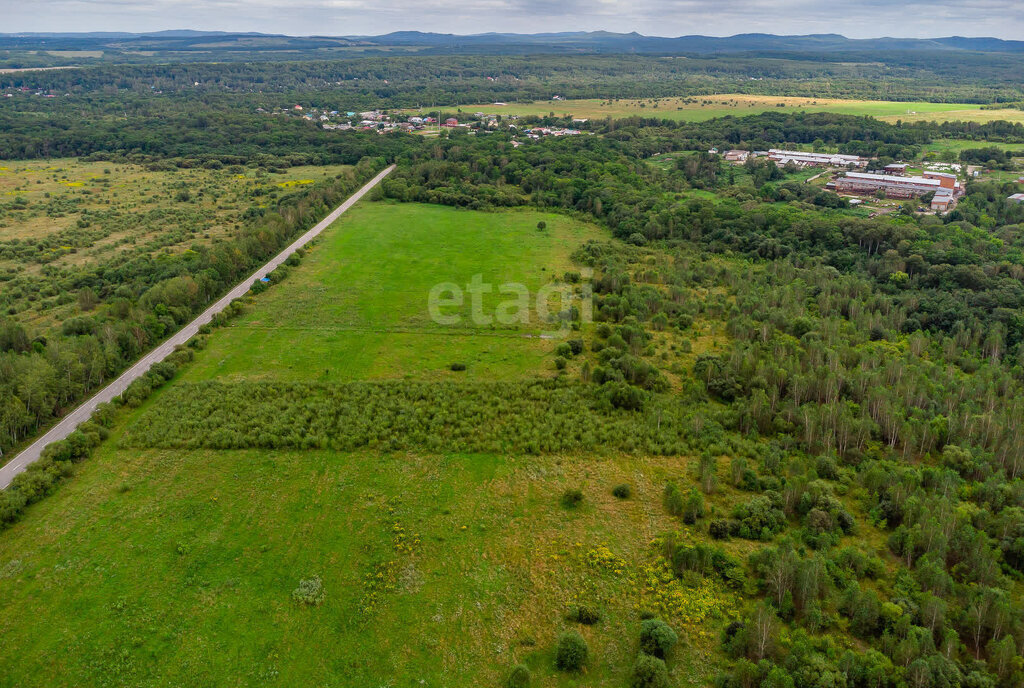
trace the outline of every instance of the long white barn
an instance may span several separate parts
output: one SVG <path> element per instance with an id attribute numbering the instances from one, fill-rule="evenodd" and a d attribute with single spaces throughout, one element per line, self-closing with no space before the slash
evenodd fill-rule
<path id="1" fill-rule="evenodd" d="M 776 149 L 770 149 L 769 158 L 781 166 L 791 162 L 800 166 L 809 167 L 842 167 L 853 166 L 862 168 L 867 166 L 869 160 L 853 155 L 792 151 Z"/>

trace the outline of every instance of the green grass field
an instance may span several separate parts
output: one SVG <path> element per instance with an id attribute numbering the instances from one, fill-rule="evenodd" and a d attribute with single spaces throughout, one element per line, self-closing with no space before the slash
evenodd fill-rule
<path id="1" fill-rule="evenodd" d="M 1024 121 L 1024 110 L 982 110 L 980 105 L 921 102 L 879 101 L 733 94 L 679 98 L 599 100 L 591 99 L 513 103 L 504 105 L 482 104 L 460 105 L 457 110 L 463 113 L 484 113 L 522 116 L 569 115 L 576 118 L 601 119 L 608 117 L 618 118 L 635 116 L 652 117 L 681 121 L 702 121 L 727 115 L 742 116 L 771 111 L 827 112 L 876 117 L 885 121 L 914 120 L 944 121 L 963 120 L 983 122 L 997 120 Z"/>
<path id="2" fill-rule="evenodd" d="M 536 686 L 623 686 L 635 656 L 641 609 L 656 612 L 679 631 L 682 641 L 670 665 L 678 684 L 696 687 L 717 671 L 717 633 L 737 612 L 736 593 L 709 579 L 687 588 L 662 566 L 654 539 L 679 524 L 660 507 L 664 480 L 691 481 L 689 457 L 479 455 L 311 451 L 170 451 L 121 447 L 124 428 L 160 400 L 163 389 L 136 411 L 126 411 L 111 437 L 68 483 L 0 537 L 0 686 L 329 686 L 499 686 L 515 663 L 530 665 Z M 331 228 L 287 279 L 256 298 L 250 311 L 233 325 L 215 330 L 184 377 L 316 379 L 325 368 L 337 378 L 446 377 L 451 359 L 470 363 L 465 375 L 492 379 L 549 375 L 551 341 L 517 336 L 499 336 L 468 325 L 446 335 L 424 317 L 426 292 L 438 280 L 464 281 L 476 273 L 537 287 L 571 266 L 568 256 L 581 241 L 603 235 L 599 229 L 557 215 L 528 212 L 485 213 L 430 206 L 363 203 Z M 580 677 L 553 669 L 554 638 L 566 628 L 579 628 L 590 644 L 592 659 Z M 310 607 L 292 598 L 301 580 L 317 576 L 323 582 L 324 602 Z M 584 627 L 562 618 L 579 603 L 601 610 L 601 623 Z M 572 510 L 560 504 L 567 488 L 582 489 L 584 502 Z M 632 499 L 616 499 L 610 489 L 621 482 L 633 487 Z M 741 556 L 752 544 L 735 541 L 728 548 Z M 719 498 L 724 508 L 735 497 L 728 488 Z"/>
<path id="3" fill-rule="evenodd" d="M 716 586 L 683 591 L 678 584 L 655 577 L 653 537 L 673 526 L 659 506 L 661 482 L 686 470 L 680 460 L 517 458 L 486 456 L 385 456 L 323 452 L 195 452 L 119 451 L 108 447 L 81 469 L 75 479 L 0 538 L 0 658 L 2 686 L 498 685 L 513 664 L 527 662 L 541 686 L 576 685 L 552 669 L 552 646 L 558 631 L 575 626 L 559 618 L 576 603 L 594 604 L 606 615 L 599 625 L 583 628 L 594 658 L 584 678 L 586 685 L 621 686 L 633 658 L 639 606 L 655 608 L 662 593 L 687 600 L 680 612 L 666 615 L 686 639 L 672 672 L 685 685 L 700 685 L 699 677 L 713 674 L 714 633 L 733 607 L 733 596 Z M 291 598 L 301 578 L 321 577 L 326 597 L 320 606 L 304 606 Z M 569 512 L 558 501 L 566 487 L 583 488 L 584 506 Z M 631 482 L 637 496 L 625 501 L 610 496 L 612 485 Z"/>
<path id="4" fill-rule="evenodd" d="M 923 146 L 925 152 L 931 152 L 940 153 L 948 151 L 956 153 L 969 149 L 995 147 L 1003 150 L 1019 152 L 1024 152 L 1024 143 L 1009 143 L 982 141 L 959 139 L 939 139 Z"/>
<path id="5" fill-rule="evenodd" d="M 357 206 L 340 220 L 288 279 L 259 298 L 257 307 L 214 337 L 187 372 L 188 379 L 228 378 L 317 379 L 441 378 L 500 380 L 554 373 L 548 354 L 555 344 L 539 336 L 551 328 L 535 321 L 519 325 L 474 325 L 470 295 L 465 293 L 463 308 L 442 308 L 442 314 L 461 316 L 457 325 L 438 325 L 431 319 L 427 305 L 432 286 L 449 281 L 465 288 L 476 273 L 495 291 L 482 297 L 482 314 L 493 316 L 497 305 L 511 297 L 497 293 L 498 285 L 512 282 L 524 284 L 532 294 L 573 267 L 568 256 L 582 242 L 602 235 L 598 228 L 558 215 L 528 211 L 484 213 L 428 205 L 372 203 Z M 467 371 L 455 373 L 448 369 L 452 363 L 466 363 Z M 541 220 L 548 226 L 542 231 L 536 227 Z"/>

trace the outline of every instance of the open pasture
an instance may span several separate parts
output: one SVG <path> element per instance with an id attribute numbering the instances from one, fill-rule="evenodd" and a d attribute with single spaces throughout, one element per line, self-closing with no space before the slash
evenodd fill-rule
<path id="1" fill-rule="evenodd" d="M 534 211 L 480 212 L 417 204 L 365 203 L 352 209 L 324 234 L 317 246 L 285 281 L 261 295 L 253 309 L 213 338 L 188 371 L 188 379 L 226 379 L 330 380 L 391 378 L 499 380 L 555 373 L 547 356 L 555 342 L 548 337 L 554 326 L 540 322 L 535 307 L 538 290 L 573 269 L 569 256 L 576 246 L 603 233 L 594 226 L 554 214 Z M 531 309 L 528 324 L 503 325 L 496 321 L 497 306 L 513 297 L 498 293 L 500 284 L 519 283 L 529 290 Z M 439 308 L 440 314 L 459 318 L 457 323 L 441 324 L 431 318 L 428 300 L 433 287 L 446 283 L 458 285 L 463 292 L 462 306 Z M 474 322 L 472 297 L 467 288 L 475 275 L 492 290 L 480 296 L 480 314 L 494 321 L 488 324 Z M 453 362 L 467 365 L 466 371 L 450 371 Z M 442 298 L 455 298 L 446 291 Z"/>

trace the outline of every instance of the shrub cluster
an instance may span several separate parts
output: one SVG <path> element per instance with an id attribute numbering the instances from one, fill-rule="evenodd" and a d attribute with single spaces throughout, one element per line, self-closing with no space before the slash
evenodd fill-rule
<path id="1" fill-rule="evenodd" d="M 298 586 L 292 593 L 293 600 L 306 605 L 315 606 L 321 604 L 325 598 L 325 592 L 322 580 L 317 574 L 310 578 L 300 580 Z"/>
<path id="2" fill-rule="evenodd" d="M 600 386 L 554 381 L 491 383 L 366 382 L 328 383 L 243 381 L 183 383 L 175 385 L 129 427 L 124 440 L 128 446 L 184 449 L 301 448 L 412 450 L 431 452 L 508 452 L 532 454 L 581 451 L 637 453 L 663 455 L 687 453 L 691 443 L 713 441 L 708 422 L 699 438 L 693 430 L 689 408 L 668 396 L 660 397 L 641 413 L 625 412 L 606 405 Z"/>
<path id="3" fill-rule="evenodd" d="M 568 672 L 579 672 L 587 663 L 589 651 L 585 640 L 577 631 L 568 631 L 561 634 L 558 639 L 555 656 L 555 664 L 558 669 Z"/>

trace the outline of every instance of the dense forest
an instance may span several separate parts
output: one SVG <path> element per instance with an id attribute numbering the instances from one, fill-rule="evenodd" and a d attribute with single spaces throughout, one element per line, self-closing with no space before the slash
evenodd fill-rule
<path id="1" fill-rule="evenodd" d="M 409 107 L 481 102 L 550 99 L 555 93 L 567 98 L 641 98 L 736 93 L 834 98 L 977 103 L 1012 103 L 1024 100 L 1019 78 L 1022 54 L 928 53 L 888 53 L 884 64 L 873 54 L 848 55 L 849 60 L 833 61 L 826 56 L 693 55 L 676 59 L 630 55 L 536 56 L 447 56 L 436 58 L 409 56 L 290 62 L 243 62 L 89 66 L 78 69 L 0 73 L 0 90 L 25 89 L 72 97 L 80 109 L 89 109 L 90 97 L 115 92 L 131 106 L 134 97 L 159 106 L 171 103 L 170 95 L 186 98 L 235 96 L 234 104 L 275 102 L 280 99 L 313 104 L 343 103 L 362 110 L 368 107 Z"/>

